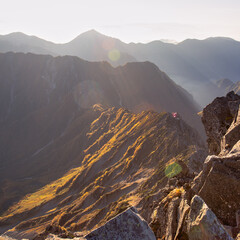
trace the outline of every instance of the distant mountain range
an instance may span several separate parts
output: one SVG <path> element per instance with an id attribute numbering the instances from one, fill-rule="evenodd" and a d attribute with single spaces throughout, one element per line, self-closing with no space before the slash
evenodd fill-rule
<path id="1" fill-rule="evenodd" d="M 114 66 L 123 65 L 129 62 L 137 61 L 134 57 L 129 55 L 124 47 L 125 44 L 119 40 L 101 34 L 93 30 L 87 32 L 80 35 L 68 43 L 62 44 L 56 44 L 39 38 L 34 36 L 29 36 L 22 33 L 12 33 L 4 36 L 0 36 L 0 52 L 4 53 L 9 51 L 18 52 L 42 54 L 49 54 L 53 56 L 64 55 L 68 55 L 77 56 L 85 60 L 92 61 L 106 61 L 110 62 Z M 111 54 L 113 55 L 111 58 Z"/>
<path id="2" fill-rule="evenodd" d="M 114 66 L 124 65 L 128 62 L 143 61 L 150 61 L 156 64 L 160 69 L 168 74 L 173 80 L 191 93 L 200 105 L 204 106 L 217 96 L 221 94 L 215 83 L 218 79 L 228 78 L 235 82 L 239 80 L 240 70 L 240 42 L 227 38 L 209 38 L 205 40 L 201 40 L 189 39 L 177 44 L 165 43 L 161 41 L 154 41 L 146 44 L 138 43 L 134 43 L 126 44 L 117 39 L 106 36 L 95 31 L 91 30 L 80 35 L 70 42 L 63 44 L 56 44 L 34 37 L 19 33 L 14 33 L 3 36 L 0 36 L 0 52 L 6 52 L 10 51 L 19 52 L 30 52 L 40 54 L 49 54 L 54 56 L 63 55 L 71 55 L 79 57 L 89 61 L 107 61 Z"/>
<path id="3" fill-rule="evenodd" d="M 176 84 L 164 73 L 159 70 L 157 66 L 149 62 L 130 63 L 114 68 L 108 62 L 88 62 L 73 56 L 54 57 L 47 55 L 41 55 L 18 53 L 0 53 L 0 159 L 1 163 L 0 172 L 0 204 L 1 210 L 6 209 L 10 204 L 26 194 L 39 188 L 60 176 L 74 166 L 79 165 L 84 153 L 83 151 L 89 143 L 86 134 L 89 130 L 91 124 L 101 113 L 100 109 L 115 107 L 122 107 L 137 113 L 143 110 L 150 110 L 174 112 L 178 112 L 181 118 L 196 128 L 201 132 L 201 123 L 197 114 L 199 110 L 191 97 L 186 91 Z M 96 103 L 98 107 L 92 108 Z"/>

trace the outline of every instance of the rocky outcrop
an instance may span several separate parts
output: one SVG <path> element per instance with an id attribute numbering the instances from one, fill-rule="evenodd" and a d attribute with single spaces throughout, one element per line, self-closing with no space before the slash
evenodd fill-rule
<path id="1" fill-rule="evenodd" d="M 201 197 L 216 215 L 223 225 L 224 224 L 232 236 L 236 237 L 240 229 L 239 222 L 240 196 L 240 109 L 239 105 L 240 101 L 240 97 L 232 92 L 229 92 L 226 97 L 218 98 L 216 99 L 203 110 L 203 123 L 204 123 L 208 138 L 209 152 L 216 155 L 209 155 L 206 159 L 201 172 L 194 180 L 192 186 L 192 190 Z"/>
<path id="2" fill-rule="evenodd" d="M 240 138 L 240 105 L 238 111 L 238 112 L 235 117 L 231 125 L 224 136 L 223 137 L 221 143 L 221 155 L 227 154 L 239 140 Z"/>
<path id="3" fill-rule="evenodd" d="M 168 200 L 161 201 L 159 205 L 153 210 L 152 220 L 150 224 L 157 238 L 157 239 L 174 240 L 220 240 L 233 240 L 233 239 L 228 232 L 220 222 L 216 216 L 213 212 L 206 204 L 200 196 L 196 195 L 192 198 L 190 203 L 186 197 L 186 192 L 181 193 L 183 194 L 176 196 L 175 194 L 171 200 L 168 195 Z"/>
<path id="4" fill-rule="evenodd" d="M 221 157 L 215 156 L 208 156 L 204 164 L 203 170 L 195 180 L 192 189 L 198 194 L 202 197 L 207 204 L 214 212 L 217 216 L 225 225 L 236 226 L 236 220 L 235 215 L 237 210 L 240 209 L 240 153 L 233 154 Z"/>
<path id="5" fill-rule="evenodd" d="M 216 98 L 213 102 L 205 107 L 203 111 L 202 119 L 208 139 L 207 140 L 209 150 L 209 154 L 213 154 L 218 155 L 221 151 L 221 140 L 226 133 L 228 129 L 232 123 L 238 111 L 240 102 L 240 96 L 233 92 L 229 92 L 225 97 Z"/>
<path id="6" fill-rule="evenodd" d="M 139 215 L 133 206 L 109 221 L 101 227 L 93 231 L 84 237 L 76 238 L 73 239 L 86 240 L 103 240 L 101 239 L 110 240 L 121 240 L 119 239 L 128 240 L 139 240 L 137 239 L 145 240 L 143 239 L 149 240 L 158 238 L 164 234 L 162 233 L 154 234 L 150 228 L 145 220 Z M 155 225 L 157 221 L 161 222 L 163 227 L 166 228 L 166 239 L 175 239 L 173 234 L 177 232 L 176 236 L 182 236 L 182 231 L 179 235 L 180 230 L 177 226 L 176 221 L 178 213 L 178 206 L 180 210 L 181 209 L 179 217 L 180 222 L 184 223 L 186 215 L 189 211 L 189 207 L 184 201 L 177 197 L 176 197 L 170 202 L 167 214 L 161 215 L 168 217 L 167 221 L 165 222 L 163 217 L 161 220 L 155 218 L 159 215 L 155 215 L 154 217 Z M 50 233 L 46 239 L 51 240 L 58 240 L 62 239 Z M 153 225 L 150 227 L 154 227 L 154 223 L 150 223 Z M 158 228 L 159 232 L 163 229 Z M 157 211 L 157 209 L 154 210 Z"/>
<path id="7" fill-rule="evenodd" d="M 183 168 L 182 175 L 170 176 L 166 191 L 161 191 L 159 203 L 154 205 L 150 224 L 157 238 L 168 240 L 175 240 L 179 239 L 183 240 L 198 240 L 231 239 L 236 238 L 240 228 L 240 155 L 240 109 L 239 111 L 240 96 L 231 92 L 225 97 L 216 99 L 203 110 L 203 120 L 208 138 L 209 152 L 216 155 L 209 155 L 205 161 L 202 170 L 196 178 L 191 182 L 191 173 L 190 169 Z"/>
<path id="8" fill-rule="evenodd" d="M 208 207 L 202 199 L 198 196 L 194 196 L 191 202 L 191 203 L 188 222 L 187 229 L 189 240 L 223 240 L 233 240 L 231 236 L 229 235 L 225 229 L 220 223 L 215 215 Z"/>
<path id="9" fill-rule="evenodd" d="M 188 195 L 184 188 L 175 188 L 162 199 L 153 210 L 151 218 L 150 225 L 156 235 L 157 239 L 165 239 L 169 240 L 180 239 L 184 239 L 187 237 L 186 224 L 186 219 L 190 209 Z"/>
<path id="10" fill-rule="evenodd" d="M 131 207 L 126 210 L 110 220 L 107 223 L 91 232 L 83 237 L 76 237 L 73 239 L 78 240 L 133 240 L 157 240 L 153 232 L 145 220 L 140 216 L 135 208 Z M 49 234 L 46 238 L 48 240 L 52 240 L 71 239 L 69 238 L 61 238 L 53 234 Z"/>
<path id="11" fill-rule="evenodd" d="M 89 234 L 84 237 L 88 240 L 100 240 L 104 239 L 109 240 L 140 240 L 138 239 L 145 240 L 156 240 L 156 238 L 145 220 L 137 213 L 136 209 L 132 207 L 128 209 L 114 218 L 109 221 L 103 226 L 93 231 Z"/>

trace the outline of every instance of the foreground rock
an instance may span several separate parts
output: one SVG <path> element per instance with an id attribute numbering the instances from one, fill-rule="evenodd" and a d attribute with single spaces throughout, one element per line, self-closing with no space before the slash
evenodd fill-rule
<path id="1" fill-rule="evenodd" d="M 209 152 L 216 155 L 212 155 L 208 156 L 204 164 L 203 169 L 199 175 L 195 179 L 192 185 L 192 190 L 197 194 L 203 198 L 206 203 L 213 211 L 221 222 L 227 227 L 234 238 L 240 230 L 239 218 L 240 200 L 240 105 L 240 96 L 231 92 L 225 97 L 219 98 L 216 99 L 203 110 L 203 123 L 204 123 L 208 138 Z"/>
<path id="2" fill-rule="evenodd" d="M 182 239 L 182 237 L 187 236 L 186 231 L 186 226 L 185 221 L 190 207 L 186 198 L 186 192 L 182 189 L 174 189 L 163 199 L 153 211 L 151 219 L 150 225 L 156 235 L 157 239 L 166 239 L 170 240 L 177 239 Z"/>
<path id="3" fill-rule="evenodd" d="M 76 237 L 73 239 L 78 240 L 116 240 L 157 240 L 153 232 L 144 219 L 139 215 L 134 207 L 131 207 L 106 223 L 106 224 L 101 227 L 96 229 L 84 237 Z M 46 239 L 49 240 L 57 240 L 64 239 L 52 234 L 49 234 Z"/>
<path id="4" fill-rule="evenodd" d="M 194 196 L 191 202 L 191 206 L 189 214 L 188 230 L 188 234 L 189 240 L 222 240 L 233 240 L 231 236 L 229 235 L 225 229 L 220 223 L 215 215 L 208 207 L 204 202 L 199 196 Z"/>
<path id="5" fill-rule="evenodd" d="M 191 177 L 181 177 L 181 179 L 171 178 L 168 180 L 169 184 L 167 189 L 160 194 L 160 198 L 153 208 L 150 224 L 157 238 L 168 240 L 214 240 L 237 239 L 240 229 L 240 132 L 240 96 L 231 92 L 225 97 L 217 98 L 203 110 L 203 115 L 202 119 L 208 136 L 208 145 L 210 154 L 205 161 L 202 170 L 196 178 L 191 182 Z M 181 181 L 181 185 L 175 184 Z"/>
<path id="6" fill-rule="evenodd" d="M 145 240 L 155 240 L 156 238 L 145 220 L 137 213 L 135 208 L 129 208 L 124 212 L 112 219 L 103 226 L 95 230 L 86 236 L 84 237 L 88 240 L 103 240 L 101 239 L 110 240 L 140 240 L 138 239 Z"/>
<path id="7" fill-rule="evenodd" d="M 204 164 L 203 170 L 195 180 L 192 188 L 196 193 L 200 195 L 217 216 L 225 225 L 232 226 L 237 226 L 236 217 L 236 213 L 240 208 L 240 152 L 234 154 L 230 154 L 226 156 L 221 157 L 215 156 L 208 156 Z"/>
<path id="8" fill-rule="evenodd" d="M 157 239 L 172 240 L 233 240 L 233 239 L 228 232 L 220 222 L 216 216 L 213 212 L 206 204 L 200 196 L 196 195 L 192 198 L 191 202 L 189 202 L 189 197 L 187 192 L 182 189 L 180 193 L 175 189 L 165 198 L 164 198 L 154 210 L 152 216 L 152 220 L 150 225 L 156 235 Z"/>
<path id="9" fill-rule="evenodd" d="M 96 229 L 84 237 L 75 237 L 74 240 L 104 240 L 102 239 L 109 240 L 140 240 L 138 239 L 145 240 L 157 240 L 153 232 L 144 219 L 139 215 L 134 207 L 131 207 L 106 223 L 105 225 Z M 50 240 L 71 239 L 65 237 L 63 238 L 53 234 L 49 234 L 48 236 L 43 236 L 45 235 L 35 237 L 34 239 L 39 240 L 46 239 Z M 0 239 L 12 239 L 7 236 L 2 236 Z"/>

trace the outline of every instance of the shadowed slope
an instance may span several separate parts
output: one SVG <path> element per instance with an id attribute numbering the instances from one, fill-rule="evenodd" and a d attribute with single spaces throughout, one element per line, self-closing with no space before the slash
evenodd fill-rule
<path id="1" fill-rule="evenodd" d="M 136 43 L 126 44 L 117 39 L 106 36 L 94 30 L 91 30 L 81 34 L 70 42 L 63 44 L 55 44 L 32 36 L 28 36 L 21 33 L 14 33 L 0 37 L 0 52 L 14 51 L 15 52 L 30 52 L 40 54 L 50 54 L 54 56 L 59 55 L 72 55 L 77 56 L 89 61 L 107 61 L 114 66 L 124 65 L 128 62 L 139 61 L 148 61 L 152 62 L 165 72 L 178 84 L 187 89 L 203 107 L 217 96 L 221 96 L 223 92 L 219 92 L 213 81 L 226 77 L 233 80 L 234 82 L 239 80 L 240 70 L 239 64 L 240 60 L 240 43 L 232 39 L 222 37 L 210 38 L 203 40 L 189 39 L 177 44 L 166 43 L 159 41 L 154 41 L 146 44 Z"/>

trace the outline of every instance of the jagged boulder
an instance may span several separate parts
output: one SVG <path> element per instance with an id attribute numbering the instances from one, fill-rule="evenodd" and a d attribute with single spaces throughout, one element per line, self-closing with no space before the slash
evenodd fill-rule
<path id="1" fill-rule="evenodd" d="M 221 143 L 221 154 L 223 155 L 228 153 L 239 140 L 240 138 L 240 105 L 238 111 L 238 112 L 236 116 L 231 125 L 224 136 L 223 137 Z"/>
<path id="2" fill-rule="evenodd" d="M 203 110 L 202 119 L 208 139 L 207 140 L 210 155 L 211 154 L 218 155 L 221 151 L 221 141 L 223 137 L 227 132 L 228 129 L 232 123 L 238 111 L 240 102 L 240 96 L 236 94 L 232 91 L 227 94 L 226 97 L 219 97 L 215 99 L 212 103 L 206 106 Z"/>
<path id="3" fill-rule="evenodd" d="M 125 211 L 109 221 L 103 226 L 93 231 L 84 237 L 88 240 L 104 240 L 102 239 L 109 240 L 140 240 L 138 239 L 145 240 L 156 240 L 156 238 L 154 234 L 150 228 L 145 220 L 138 214 L 136 209 L 132 207 Z"/>
<path id="4" fill-rule="evenodd" d="M 188 193 L 184 191 L 181 195 L 177 196 L 176 197 L 175 193 L 173 198 L 171 198 L 172 193 L 166 198 L 160 202 L 158 206 L 154 210 L 152 216 L 152 220 L 150 224 L 157 238 L 157 239 L 172 240 L 234 240 L 217 218 L 213 212 L 206 204 L 200 196 L 196 195 L 192 197 L 190 202 L 188 198 L 189 191 Z"/>
<path id="5" fill-rule="evenodd" d="M 202 120 L 208 137 L 208 145 L 210 154 L 214 154 L 218 156 L 211 155 L 206 158 L 201 172 L 194 180 L 192 186 L 192 190 L 201 197 L 212 210 L 220 221 L 226 227 L 233 237 L 236 237 L 239 231 L 239 224 L 240 194 L 240 105 L 240 96 L 231 92 L 225 97 L 217 98 L 203 110 Z"/>
<path id="6" fill-rule="evenodd" d="M 213 211 L 217 216 L 223 223 L 224 225 L 235 226 L 237 225 L 235 216 L 237 211 L 240 209 L 240 152 L 221 157 L 215 156 L 208 156 L 204 164 L 203 170 L 194 181 L 192 188 L 196 194 L 202 197 L 207 204 Z"/>
<path id="7" fill-rule="evenodd" d="M 144 219 L 140 216 L 135 208 L 131 207 L 126 210 L 110 220 L 103 226 L 98 228 L 91 232 L 87 235 L 83 237 L 76 237 L 73 239 L 80 240 L 136 240 L 157 240 L 153 232 Z M 53 234 L 49 234 L 46 239 L 49 240 L 59 240 L 64 239 Z"/>
<path id="8" fill-rule="evenodd" d="M 159 204 L 154 208 L 150 224 L 157 238 L 167 240 L 226 240 L 235 238 L 240 230 L 240 169 L 240 109 L 239 111 L 240 96 L 231 92 L 225 97 L 216 99 L 203 110 L 203 121 L 207 133 L 209 150 L 210 154 L 217 154 L 222 153 L 218 156 L 214 155 L 209 155 L 204 162 L 203 168 L 199 175 L 190 183 L 187 181 L 186 174 L 191 179 L 189 172 L 185 171 L 183 176 L 172 177 L 168 182 L 169 189 L 174 188 L 167 196 L 159 201 Z M 180 180 L 184 183 L 182 188 L 178 188 L 178 184 Z"/>
<path id="9" fill-rule="evenodd" d="M 194 196 L 191 202 L 190 210 L 189 214 L 188 227 L 187 226 L 189 240 L 233 240 L 233 238 L 229 235 L 225 229 L 220 223 L 215 215 L 208 207 L 202 199 L 202 198 L 196 195 L 197 196 Z"/>
<path id="10" fill-rule="evenodd" d="M 154 209 L 152 214 L 151 219 L 150 225 L 156 235 L 157 239 L 174 240 L 180 239 L 183 240 L 187 239 L 186 228 L 186 218 L 188 214 L 190 207 L 188 203 L 189 193 L 185 191 L 183 187 L 179 188 L 174 188 L 167 196 L 162 199 Z"/>

